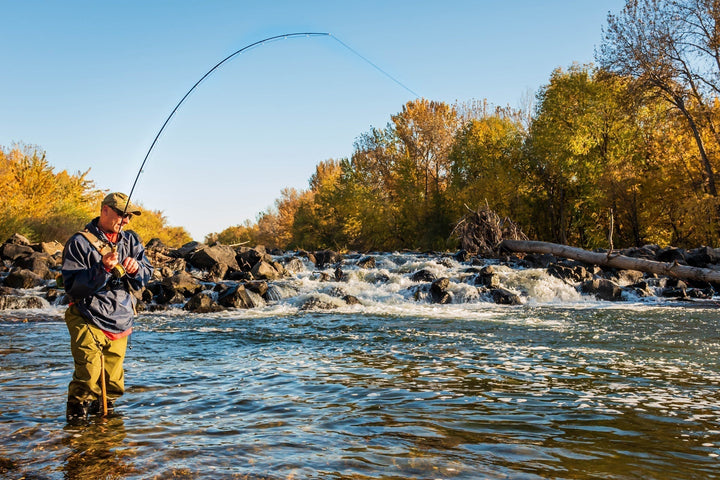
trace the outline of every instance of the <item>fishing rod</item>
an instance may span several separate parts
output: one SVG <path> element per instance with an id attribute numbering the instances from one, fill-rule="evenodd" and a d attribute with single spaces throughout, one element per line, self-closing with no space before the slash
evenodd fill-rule
<path id="1" fill-rule="evenodd" d="M 152 142 L 142 162 L 131 188 L 123 213 L 124 217 L 140 176 L 149 157 L 159 138 L 171 119 L 190 94 L 209 76 L 220 67 L 227 62 L 235 57 L 252 48 L 269 42 L 278 40 L 299 37 L 330 37 L 352 53 L 357 56 L 370 65 L 375 69 L 410 93 L 416 98 L 420 96 L 384 70 L 330 33 L 324 32 L 298 32 L 272 36 L 249 44 L 229 55 L 215 65 L 209 70 L 187 91 L 168 116 Z"/>

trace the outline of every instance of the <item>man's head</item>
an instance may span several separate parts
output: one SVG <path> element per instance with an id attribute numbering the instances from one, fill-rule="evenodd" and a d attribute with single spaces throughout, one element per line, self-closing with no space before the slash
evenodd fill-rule
<path id="1" fill-rule="evenodd" d="M 140 215 L 141 211 L 138 207 L 128 202 L 128 196 L 117 191 L 106 196 L 102 202 L 100 216 L 99 225 L 101 229 L 107 232 L 119 232 L 121 228 L 128 224 L 133 215 Z"/>

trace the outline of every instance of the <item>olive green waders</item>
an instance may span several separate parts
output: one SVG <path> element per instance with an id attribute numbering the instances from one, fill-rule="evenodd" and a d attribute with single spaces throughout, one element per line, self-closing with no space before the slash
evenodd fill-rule
<path id="1" fill-rule="evenodd" d="M 75 306 L 70 306 L 65 313 L 65 319 L 71 339 L 71 349 L 74 360 L 74 373 L 68 389 L 68 407 L 75 405 L 87 405 L 92 401 L 101 398 L 101 355 L 104 355 L 105 379 L 108 399 L 112 401 L 124 393 L 124 378 L 123 365 L 127 344 L 127 337 L 115 340 L 111 340 L 97 327 L 91 324 L 83 317 Z"/>

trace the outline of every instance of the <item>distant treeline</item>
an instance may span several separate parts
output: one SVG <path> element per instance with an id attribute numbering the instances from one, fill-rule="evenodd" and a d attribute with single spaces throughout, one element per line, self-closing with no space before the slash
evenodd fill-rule
<path id="1" fill-rule="evenodd" d="M 0 204 L 0 243 L 15 233 L 20 233 L 35 242 L 56 240 L 64 242 L 74 233 L 83 228 L 89 220 L 99 215 L 101 201 L 107 193 L 95 188 L 94 183 L 87 178 L 88 171 L 69 175 L 66 170 L 56 174 L 46 158 L 46 154 L 38 147 L 18 144 L 8 148 L 0 147 L 0 189 L 2 200 Z M 152 211 L 141 208 L 143 215 L 133 218 L 130 228 L 135 231 L 145 240 L 155 237 L 172 246 L 179 246 L 191 240 L 184 228 L 167 226 L 165 217 L 158 211 Z"/>
<path id="2" fill-rule="evenodd" d="M 621 13 L 608 16 L 603 42 L 595 56 L 599 66 L 577 65 L 554 71 L 548 82 L 524 108 L 493 108 L 484 103 L 449 104 L 421 99 L 409 102 L 382 128 L 373 128 L 357 138 L 351 158 L 322 161 L 310 179 L 308 191 L 285 190 L 270 210 L 260 214 L 256 222 L 230 227 L 205 239 L 231 244 L 245 241 L 280 247 L 319 248 L 323 247 L 374 250 L 456 248 L 457 242 L 451 236 L 453 225 L 468 211 L 485 205 L 518 223 L 529 237 L 587 248 L 636 246 L 648 243 L 683 246 L 718 245 L 720 209 L 716 184 L 720 147 L 720 4 L 717 0 L 629 0 Z"/>

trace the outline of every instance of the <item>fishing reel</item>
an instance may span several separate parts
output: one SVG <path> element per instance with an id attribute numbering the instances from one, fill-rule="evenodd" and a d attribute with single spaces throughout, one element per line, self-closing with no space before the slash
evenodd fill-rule
<path id="1" fill-rule="evenodd" d="M 112 268 L 111 272 L 113 276 L 114 277 L 119 279 L 125 276 L 126 275 L 126 271 L 124 267 L 119 263 Z"/>

